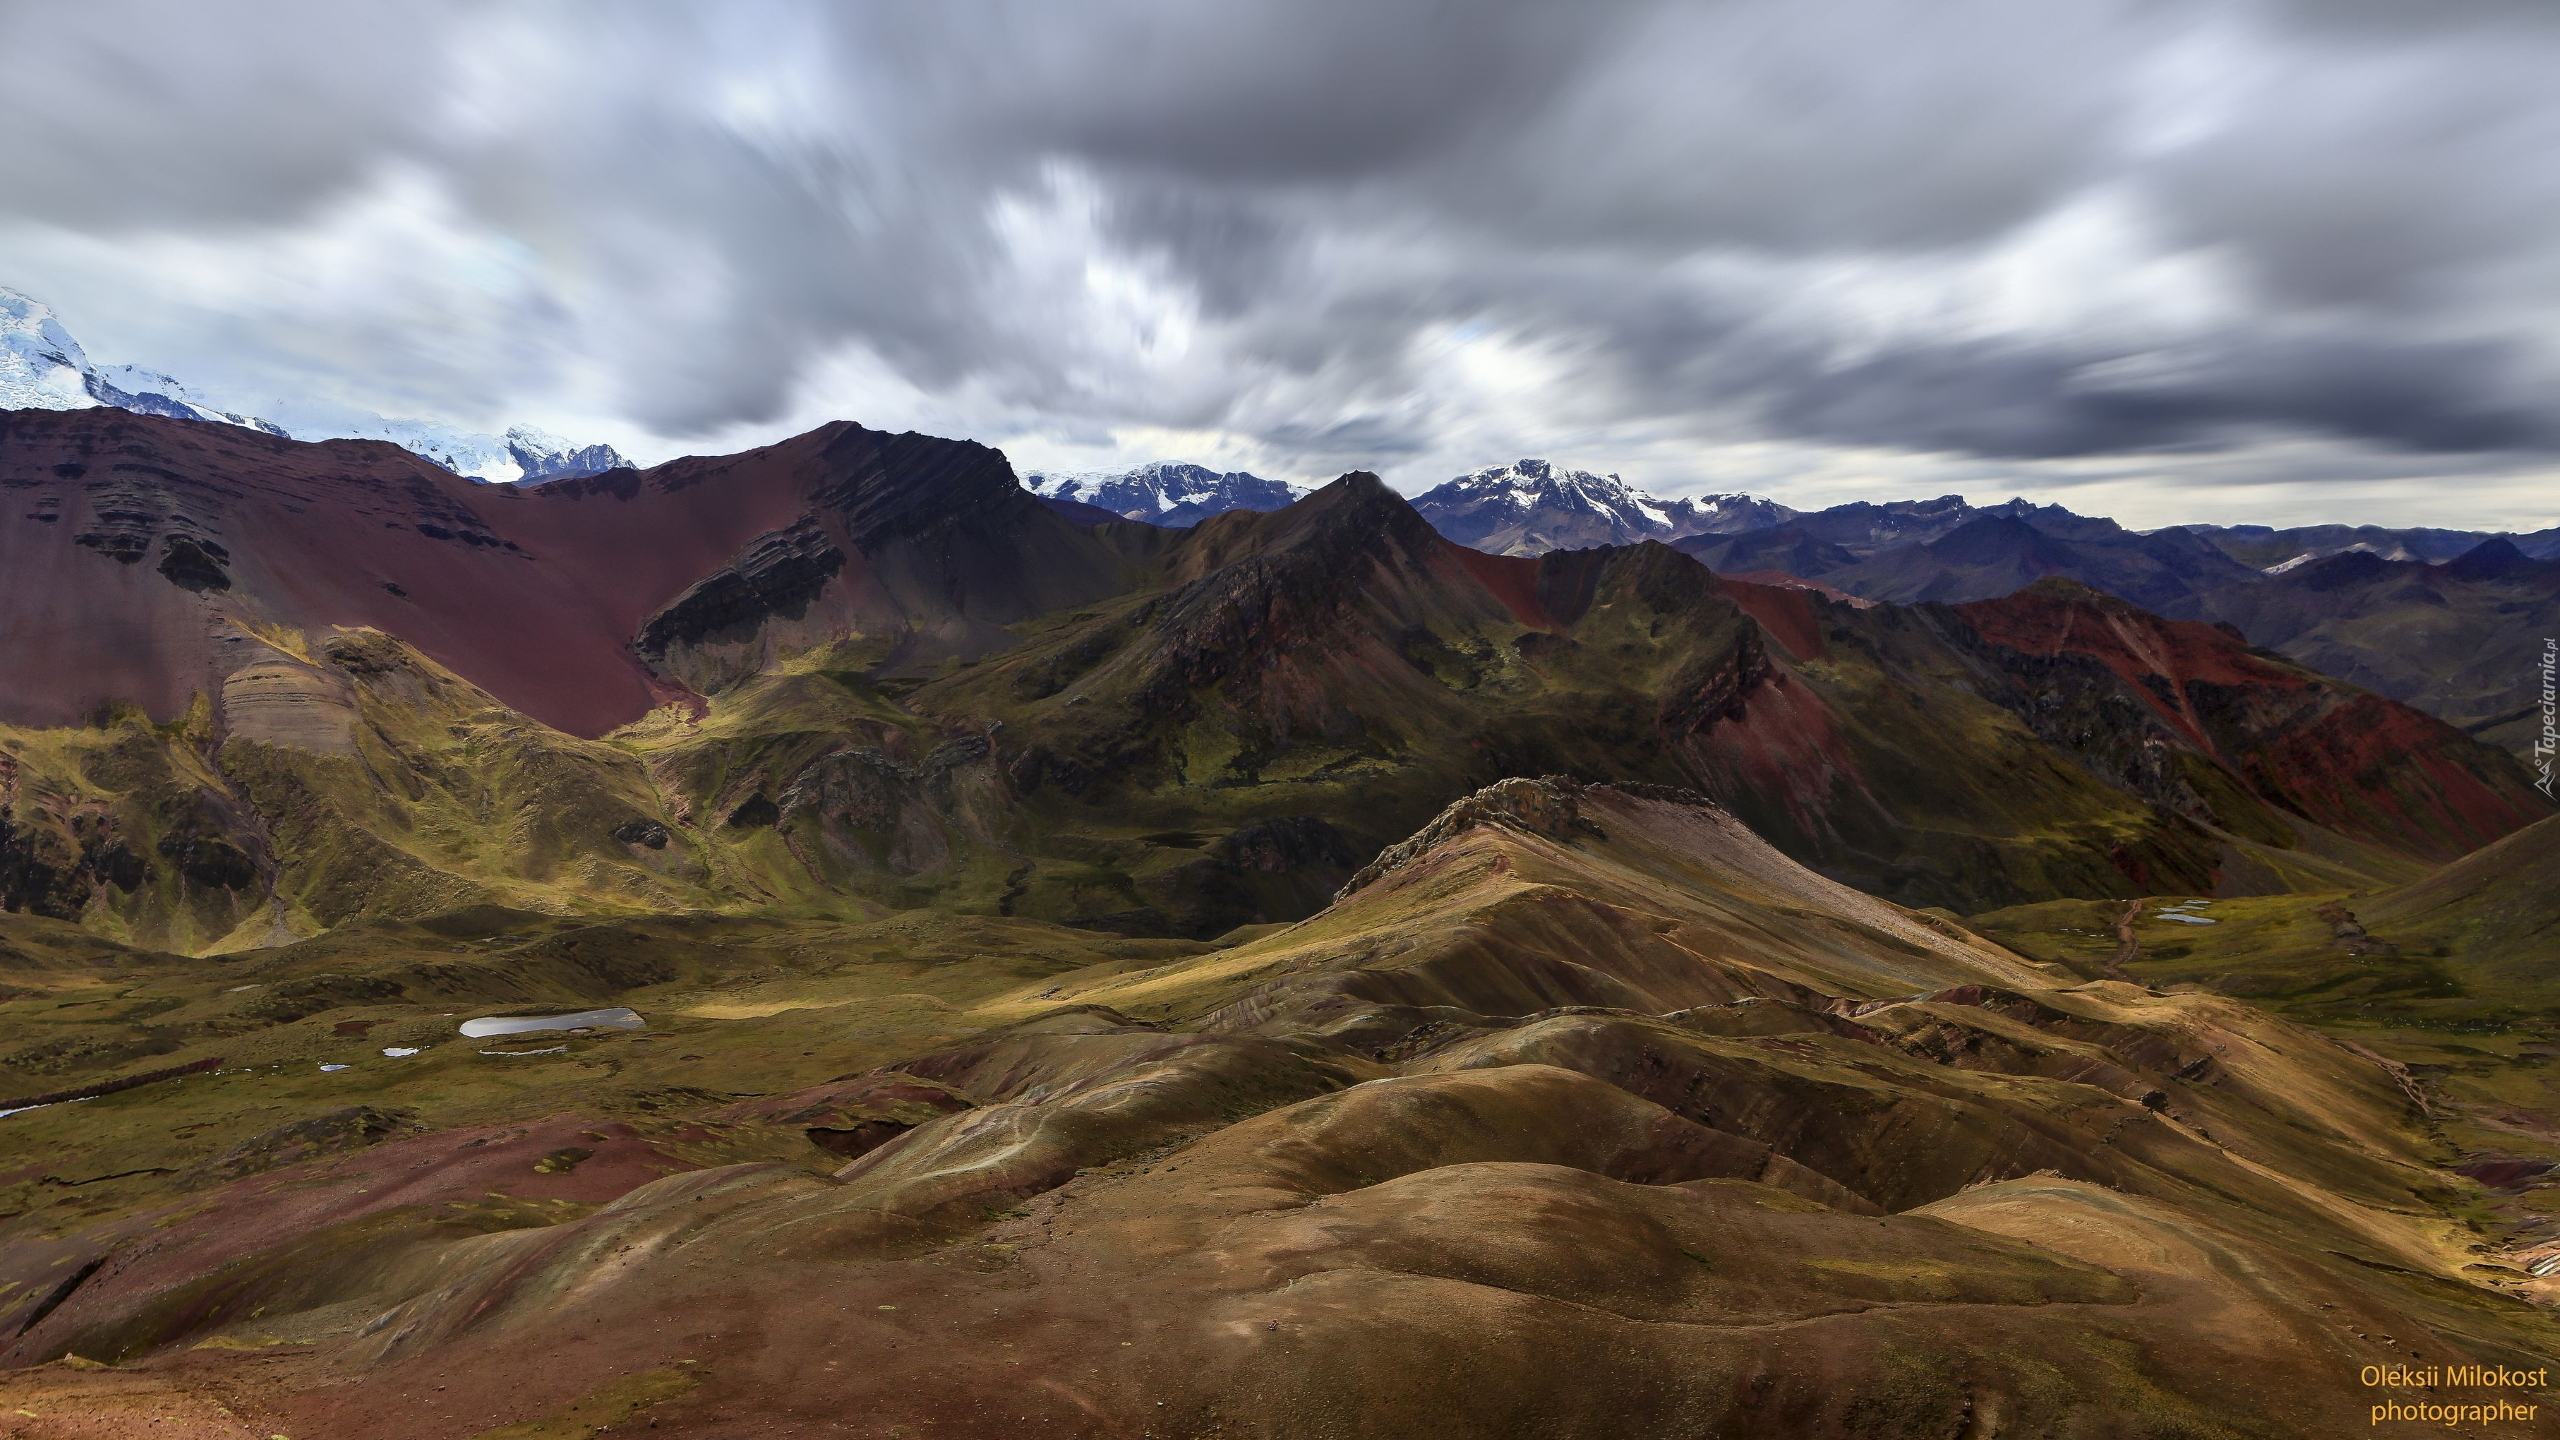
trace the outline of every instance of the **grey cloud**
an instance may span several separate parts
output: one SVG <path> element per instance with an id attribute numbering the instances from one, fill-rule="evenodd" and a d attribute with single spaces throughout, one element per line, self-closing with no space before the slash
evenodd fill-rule
<path id="1" fill-rule="evenodd" d="M 1824 3 L 1662 6 L 1622 32 L 1605 66 L 1584 73 L 1547 118 L 1509 146 L 1475 155 L 1439 189 L 1442 202 L 1493 229 L 1542 240 L 1678 251 L 1716 243 L 1805 251 L 1941 246 L 1983 239 L 2027 218 L 2097 172 L 2122 95 L 2112 59 L 2140 41 L 2133 4 L 1955 0 L 1919 7 L 1899 0 L 1828 0 Z"/>
<path id="2" fill-rule="evenodd" d="M 1916 348 L 1825 373 L 1797 373 L 1763 380 L 1783 427 L 1793 433 L 1862 444 L 2018 458 L 2057 458 L 2229 444 L 2267 431 L 2323 434 L 2401 450 L 2486 453 L 2560 445 L 2560 426 L 2537 397 L 2512 393 L 2510 347 L 2495 343 L 2409 343 L 2345 334 L 2289 337 L 2229 336 L 2176 353 L 2092 358 L 1983 345 Z"/>
<path id="3" fill-rule="evenodd" d="M 1248 194 L 1170 182 L 1156 177 L 1131 177 L 1114 186 L 1110 203 L 1109 234 L 1135 253 L 1159 255 L 1178 266 L 1197 285 L 1203 305 L 1215 316 L 1245 315 L 1263 302 L 1288 267 L 1304 260 L 1302 228 L 1273 205 Z"/>
<path id="4" fill-rule="evenodd" d="M 2400 36 L 2437 33 L 2456 26 L 2545 26 L 2560 22 L 2560 16 L 2541 0 L 2433 0 L 2423 5 L 2408 4 L 2401 0 L 2279 0 L 2275 8 L 2289 20 L 2309 27 Z"/>
<path id="5" fill-rule="evenodd" d="M 2560 216 L 2560 109 L 2548 91 L 2560 35 L 2546 30 L 2539 44 L 2456 26 L 2430 36 L 2397 35 L 2387 44 L 2349 47 L 2327 37 L 2274 61 L 2260 78 L 2244 124 L 2157 162 L 2145 175 L 2177 237 L 2193 245 L 2222 245 L 2249 262 L 2258 283 L 2279 303 L 2312 306 L 2426 307 L 2459 300 L 2468 275 L 2521 253 L 2549 254 Z"/>
<path id="6" fill-rule="evenodd" d="M 19 78 L 0 95 L 0 219 L 116 236 L 290 227 L 401 166 L 429 175 L 470 220 L 524 249 L 543 296 L 524 307 L 525 354 L 590 356 L 631 416 L 668 435 L 774 420 L 823 358 L 858 343 L 929 394 L 991 396 L 988 424 L 1086 434 L 1132 423 L 1228 431 L 1317 467 L 1427 451 L 1505 407 L 1534 407 L 1550 426 L 1787 439 L 2034 458 L 2241 445 L 2263 435 L 2325 436 L 2390 450 L 2560 449 L 2553 311 L 2560 311 L 2560 32 L 2523 0 L 2417 7 L 2361 0 L 1633 0 L 1455 5 L 1429 0 L 953 0 L 949 3 L 367 7 L 47 6 L 0 0 L 0 39 Z M 2232 288 L 2210 311 L 2092 318 L 2023 300 L 1986 316 L 1856 279 L 1964 274 L 2040 220 L 2100 189 L 2132 198 L 2135 261 L 2221 266 Z M 1186 295 L 1192 348 L 1176 361 L 1140 355 L 1088 306 L 1079 246 L 1096 246 Z M 1505 336 L 1560 359 L 1527 395 L 1450 396 L 1430 350 L 1451 332 Z"/>
<path id="7" fill-rule="evenodd" d="M 1106 0 L 1066 6 L 1035 0 L 965 0 L 948 6 L 875 12 L 863 38 L 929 59 L 930 85 L 961 89 L 973 129 L 992 145 L 1066 151 L 1103 164 L 1153 168 L 1214 182 L 1330 182 L 1402 168 L 1484 132 L 1514 129 L 1573 78 L 1629 5 L 1619 0 L 1563 6 L 1532 0 L 1456 5 L 1443 0 L 1242 0 L 1211 6 Z"/>
<path id="8" fill-rule="evenodd" d="M 294 215 L 359 181 L 388 152 L 408 144 L 437 100 L 433 87 L 450 12 L 437 5 L 363 7 L 303 0 L 234 8 L 175 0 L 63 5 L 36 0 L 0 0 L 0 55 L 8 56 L 9 78 L 0 88 L 0 189 L 8 208 L 74 226 L 172 226 L 267 223 Z"/>

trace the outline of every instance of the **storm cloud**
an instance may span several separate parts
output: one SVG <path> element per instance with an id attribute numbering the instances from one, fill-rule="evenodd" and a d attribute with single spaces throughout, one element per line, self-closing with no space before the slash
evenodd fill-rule
<path id="1" fill-rule="evenodd" d="M 2545 466 L 2560 437 L 2560 11 L 2525 0 L 2411 6 L 2360 0 L 1608 0 L 1580 4 L 1359 0 L 479 5 L 0 4 L 0 281 L 44 296 L 107 358 L 160 364 L 241 399 L 301 391 L 468 423 L 531 415 L 617 423 L 635 451 L 734 441 L 834 413 L 933 426 L 1052 456 L 1198 448 L 1301 476 L 1369 463 L 1412 485 L 1525 445 L 1653 458 L 1669 491 L 1713 483 L 1748 449 L 1759 489 L 1786 488 L 1765 457 L 1859 454 L 1890 488 L 1896 455 L 2017 476 L 2252 456 L 2290 485 L 2310 454 L 2355 472 Z"/>

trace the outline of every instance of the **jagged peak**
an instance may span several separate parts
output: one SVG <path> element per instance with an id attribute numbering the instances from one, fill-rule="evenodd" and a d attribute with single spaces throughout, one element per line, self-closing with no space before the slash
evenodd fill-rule
<path id="1" fill-rule="evenodd" d="M 499 438 L 437 422 L 390 418 L 335 403 L 286 398 L 259 407 L 290 422 L 222 408 L 173 376 L 135 364 L 94 364 L 46 304 L 21 292 L 0 286 L 0 409 L 81 409 L 104 407 L 180 420 L 222 424 L 310 442 L 344 439 L 387 441 L 455 473 L 479 480 L 507 482 L 593 474 L 631 464 L 609 445 L 578 446 L 527 426 L 517 426 Z"/>
<path id="2" fill-rule="evenodd" d="M 1239 595 L 1257 596 L 1242 607 L 1258 615 L 1271 605 L 1314 611 L 1335 609 L 1358 594 L 1399 594 L 1398 605 L 1431 594 L 1462 607 L 1474 601 L 1501 604 L 1450 562 L 1464 552 L 1442 537 L 1403 497 L 1372 472 L 1351 471 L 1303 499 L 1276 512 L 1223 514 L 1188 532 L 1171 556 L 1166 579 L 1216 607 L 1229 607 Z M 1369 581 L 1391 576 L 1385 591 L 1372 590 Z"/>
<path id="3" fill-rule="evenodd" d="M 1448 481 L 1438 490 L 1471 498 L 1503 497 L 1572 498 L 1614 510 L 1628 510 L 1647 503 L 1666 504 L 1632 490 L 1615 474 L 1603 475 L 1558 465 L 1544 458 L 1525 457 L 1505 465 L 1486 467 Z"/>
<path id="4" fill-rule="evenodd" d="M 0 409 L 82 410 L 101 403 L 90 389 L 91 367 L 88 358 L 47 305 L 23 293 L 0 286 Z"/>

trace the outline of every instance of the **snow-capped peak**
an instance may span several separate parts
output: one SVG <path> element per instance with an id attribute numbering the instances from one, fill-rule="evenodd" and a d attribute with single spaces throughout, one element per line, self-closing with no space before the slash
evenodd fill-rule
<path id="1" fill-rule="evenodd" d="M 218 408 L 169 375 L 131 365 L 95 366 L 46 305 L 24 293 L 0 286 L 0 409 L 76 409 L 106 406 L 172 418 L 234 425 L 305 441 L 346 438 L 387 440 L 459 474 L 492 481 L 531 481 L 593 474 L 630 464 L 609 445 L 580 446 L 528 426 L 516 426 L 500 438 L 430 422 L 395 420 L 353 408 L 319 403 L 284 402 L 275 412 L 287 415 L 287 424 Z"/>
<path id="2" fill-rule="evenodd" d="M 2264 567 L 2262 573 L 2272 576 L 2288 574 L 2312 563 L 2344 554 L 2369 554 L 2386 561 L 2398 563 L 2425 563 L 2424 557 L 2403 541 L 2383 546 L 2367 541 L 2359 541 L 2343 546 L 2324 546 L 2311 548 L 2287 560 Z"/>
<path id="3" fill-rule="evenodd" d="M 1217 472 L 1196 464 L 1159 461 L 1118 473 L 1072 472 L 1030 472 L 1021 477 L 1025 486 L 1044 498 L 1090 504 L 1127 518 L 1165 526 L 1186 527 L 1215 514 L 1238 509 L 1265 511 L 1281 508 L 1311 493 L 1303 487 L 1242 472 Z"/>
<path id="4" fill-rule="evenodd" d="M 1782 523 L 1797 513 L 1786 507 L 1739 493 L 1667 500 L 1631 488 L 1619 476 L 1563 467 L 1545 459 L 1526 458 L 1462 475 L 1416 498 L 1415 507 L 1445 535 L 1464 544 L 1503 553 L 1536 554 L 1551 550 L 1674 539 L 1701 533 L 1730 533 Z"/>
<path id="5" fill-rule="evenodd" d="M 520 468 L 522 481 L 530 481 L 591 475 L 618 468 L 630 468 L 631 462 L 610 445 L 601 443 L 583 446 L 528 425 L 512 426 L 504 436 L 507 449 Z"/>
<path id="6" fill-rule="evenodd" d="M 1521 512 L 1540 505 L 1558 505 L 1610 515 L 1627 523 L 1645 526 L 1645 501 L 1659 507 L 1666 503 L 1633 493 L 1618 476 L 1560 467 L 1545 459 L 1523 458 L 1505 466 L 1488 467 L 1450 481 L 1433 494 L 1451 490 L 1480 503 L 1499 505 Z"/>
<path id="7" fill-rule="evenodd" d="M 610 445 L 580 446 L 534 427 L 519 424 L 500 437 L 430 421 L 390 418 L 356 408 L 320 402 L 281 402 L 272 412 L 296 440 L 359 439 L 384 441 L 405 448 L 456 474 L 492 483 L 530 482 L 595 474 L 631 464 Z"/>
<path id="8" fill-rule="evenodd" d="M 91 366 L 77 342 L 63 329 L 47 305 L 8 288 L 0 288 L 0 409 L 39 409 L 62 410 L 90 408 L 101 403 L 88 389 Z"/>

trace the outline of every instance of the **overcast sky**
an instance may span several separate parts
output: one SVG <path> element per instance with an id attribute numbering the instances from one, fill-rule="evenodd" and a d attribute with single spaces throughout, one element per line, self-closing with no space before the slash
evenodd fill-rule
<path id="1" fill-rule="evenodd" d="M 2028 496 L 2139 522 L 2340 519 L 2524 529 L 2560 523 L 2560 12 L 2553 0 L 1457 0 L 892 0 L 871 4 L 0 3 L 0 282 L 48 300 L 96 359 L 162 368 L 238 406 L 294 394 L 492 429 L 522 419 L 650 459 L 751 445 L 834 417 L 988 440 L 1029 470 L 1184 458 L 1309 481 L 1365 466 L 1412 492 L 1477 465 L 1544 454 L 1669 494 L 1743 489 L 1802 505 L 1907 495 Z"/>

